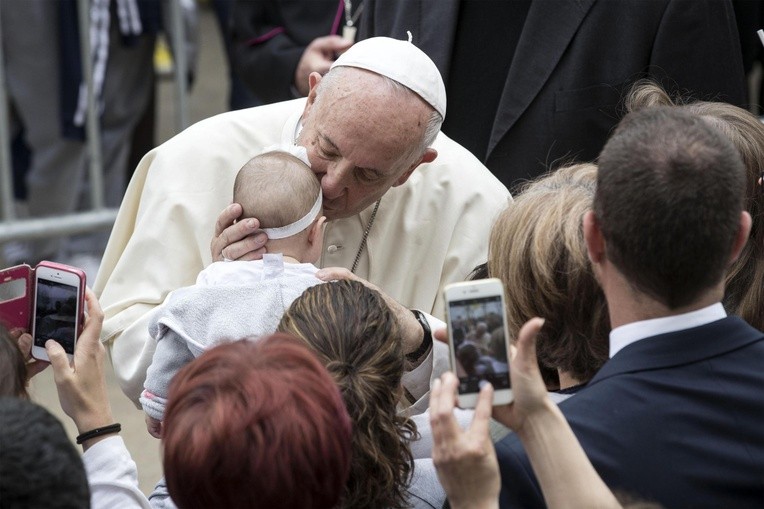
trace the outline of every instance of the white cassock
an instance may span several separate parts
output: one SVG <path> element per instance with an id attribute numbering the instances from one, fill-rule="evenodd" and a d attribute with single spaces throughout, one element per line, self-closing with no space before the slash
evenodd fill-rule
<path id="1" fill-rule="evenodd" d="M 218 215 L 231 202 L 234 177 L 243 164 L 269 146 L 292 142 L 306 99 L 300 99 L 217 115 L 197 123 L 147 154 L 140 162 L 126 192 L 94 286 L 106 315 L 101 339 L 109 346 L 114 369 L 125 395 L 137 403 L 154 350 L 147 328 L 147 313 L 163 302 L 170 291 L 193 284 L 199 272 L 211 263 L 210 245 Z M 506 188 L 468 151 L 441 133 L 433 146 L 439 154 L 434 162 L 418 166 L 406 183 L 391 189 L 384 195 L 355 274 L 374 283 L 406 307 L 419 309 L 438 317 L 444 316 L 442 289 L 445 284 L 463 280 L 475 266 L 486 261 L 489 232 L 495 218 L 512 200 Z M 320 267 L 351 267 L 374 205 L 357 215 L 330 222 L 326 229 Z M 438 344 L 434 355 L 403 379 L 408 391 L 417 398 L 416 411 L 424 410 L 430 378 L 448 368 L 447 352 Z"/>

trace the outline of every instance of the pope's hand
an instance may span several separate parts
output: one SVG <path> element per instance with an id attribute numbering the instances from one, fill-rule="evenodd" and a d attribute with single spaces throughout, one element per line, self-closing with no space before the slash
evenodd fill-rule
<path id="1" fill-rule="evenodd" d="M 401 330 L 402 343 L 404 355 L 415 351 L 420 347 L 424 338 L 424 331 L 413 313 L 407 308 L 391 297 L 386 294 L 379 288 L 373 284 L 357 276 L 347 269 L 340 267 L 330 267 L 319 270 L 315 276 L 323 281 L 344 280 L 351 280 L 361 282 L 369 288 L 379 292 L 392 311 L 396 319 Z"/>
<path id="2" fill-rule="evenodd" d="M 266 252 L 265 245 L 268 239 L 265 233 L 259 231 L 259 221 L 254 218 L 248 218 L 236 221 L 242 214 L 241 204 L 233 203 L 225 208 L 219 215 L 216 223 L 214 236 L 211 242 L 211 253 L 213 261 L 234 260 L 258 260 Z"/>

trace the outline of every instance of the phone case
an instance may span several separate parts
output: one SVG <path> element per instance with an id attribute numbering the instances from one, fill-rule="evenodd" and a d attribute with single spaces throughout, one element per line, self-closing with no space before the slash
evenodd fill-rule
<path id="1" fill-rule="evenodd" d="M 23 263 L 0 271 L 0 323 L 9 330 L 17 328 L 30 329 L 32 309 L 34 298 L 33 268 Z"/>
<path id="2" fill-rule="evenodd" d="M 44 266 L 51 268 L 74 273 L 78 275 L 80 282 L 79 292 L 80 298 L 79 306 L 80 312 L 80 332 L 83 326 L 84 312 L 84 296 L 86 284 L 86 274 L 79 268 L 49 261 L 42 261 L 34 268 L 26 264 L 14 266 L 0 271 L 0 323 L 9 329 L 21 328 L 31 332 L 35 292 L 35 271 L 37 267 Z M 23 291 L 20 290 L 23 282 Z"/>

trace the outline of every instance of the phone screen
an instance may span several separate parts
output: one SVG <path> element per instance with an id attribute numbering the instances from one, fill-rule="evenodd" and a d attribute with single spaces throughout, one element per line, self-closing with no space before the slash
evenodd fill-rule
<path id="1" fill-rule="evenodd" d="M 459 379 L 459 393 L 477 393 L 486 381 L 491 383 L 495 390 L 510 389 L 508 358 L 504 333 L 503 313 L 501 297 L 496 295 L 463 300 L 449 301 L 450 331 L 453 341 L 456 374 Z"/>
<path id="2" fill-rule="evenodd" d="M 36 290 L 35 327 L 35 336 L 34 340 L 35 346 L 43 347 L 48 339 L 52 339 L 61 344 L 67 354 L 73 355 L 74 351 L 76 325 L 78 287 L 54 281 L 38 278 Z"/>

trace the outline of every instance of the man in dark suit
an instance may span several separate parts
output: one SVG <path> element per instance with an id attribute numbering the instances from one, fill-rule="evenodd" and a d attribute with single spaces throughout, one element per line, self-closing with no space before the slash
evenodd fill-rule
<path id="1" fill-rule="evenodd" d="M 442 131 L 480 159 L 510 190 L 522 180 L 536 176 L 563 162 L 594 160 L 623 113 L 619 102 L 635 80 L 648 77 L 657 81 L 667 90 L 689 92 L 697 98 L 727 101 L 740 106 L 745 102 L 743 67 L 734 13 L 728 0 L 365 0 L 359 35 L 363 38 L 378 35 L 405 39 L 407 30 L 411 31 L 414 43 L 436 62 L 446 83 L 449 108 Z"/>
<path id="2" fill-rule="evenodd" d="M 748 237 L 752 219 L 743 207 L 745 170 L 732 144 L 703 119 L 672 109 L 652 108 L 626 115 L 602 151 L 593 211 L 584 215 L 584 232 L 593 269 L 605 293 L 613 329 L 610 335 L 610 359 L 582 392 L 559 405 L 601 478 L 616 492 L 623 492 L 670 507 L 762 507 L 764 495 L 764 335 L 736 317 L 727 317 L 721 304 L 726 270 L 739 254 Z M 502 477 L 501 507 L 543 507 L 543 499 L 526 456 L 517 438 L 511 435 L 496 446 Z"/>

